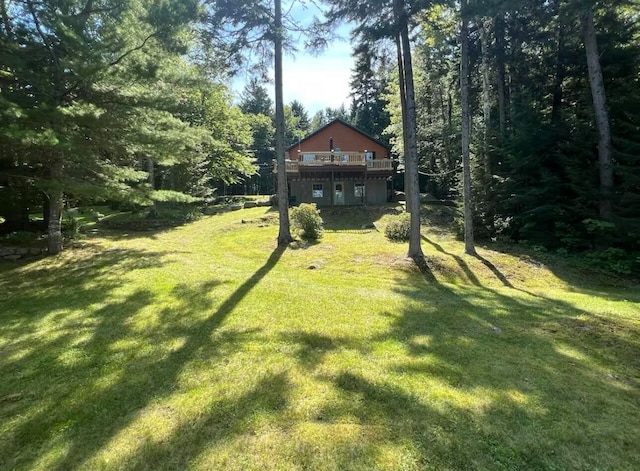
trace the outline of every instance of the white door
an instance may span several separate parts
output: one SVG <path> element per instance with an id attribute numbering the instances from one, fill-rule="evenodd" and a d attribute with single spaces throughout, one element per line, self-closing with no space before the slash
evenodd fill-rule
<path id="1" fill-rule="evenodd" d="M 345 200 L 344 185 L 342 182 L 335 182 L 334 185 L 334 205 L 343 205 L 345 204 Z"/>

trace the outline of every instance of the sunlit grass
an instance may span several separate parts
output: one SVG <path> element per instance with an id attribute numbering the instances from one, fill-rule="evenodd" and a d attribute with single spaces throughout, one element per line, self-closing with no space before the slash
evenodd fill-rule
<path id="1" fill-rule="evenodd" d="M 423 245 L 432 273 L 424 275 L 404 258 L 406 246 L 389 242 L 383 237 L 384 210 L 328 212 L 325 235 L 319 243 L 277 251 L 275 243 L 277 228 L 264 207 L 208 217 L 184 226 L 158 233 L 100 233 L 58 257 L 0 265 L 0 469 L 393 469 L 636 469 L 640 459 L 639 294 L 623 282 L 591 277 L 559 260 L 479 248 L 480 258 L 464 256 L 461 243 L 443 231 L 425 227 Z M 379 230 L 364 227 L 373 222 Z"/>

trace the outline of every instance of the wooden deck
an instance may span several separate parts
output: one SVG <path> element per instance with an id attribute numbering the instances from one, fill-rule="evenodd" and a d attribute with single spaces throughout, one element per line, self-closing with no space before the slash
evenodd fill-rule
<path id="1" fill-rule="evenodd" d="M 389 159 L 367 159 L 365 153 L 347 152 L 308 152 L 298 155 L 299 159 L 286 159 L 286 166 L 287 173 L 297 173 L 302 170 L 325 169 L 348 169 L 346 168 L 361 169 L 370 172 L 389 172 L 393 171 L 393 160 Z M 276 163 L 274 160 L 274 170 L 278 171 Z"/>

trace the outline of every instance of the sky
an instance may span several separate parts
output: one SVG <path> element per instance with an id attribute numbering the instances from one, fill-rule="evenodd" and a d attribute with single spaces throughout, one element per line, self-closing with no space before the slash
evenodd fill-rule
<path id="1" fill-rule="evenodd" d="M 298 44 L 299 51 L 295 55 L 285 54 L 283 62 L 283 84 L 284 101 L 287 105 L 294 100 L 302 102 L 310 118 L 318 111 L 327 107 L 337 108 L 344 104 L 348 110 L 350 105 L 349 92 L 349 84 L 351 72 L 354 63 L 351 54 L 352 50 L 349 40 L 350 26 L 344 25 L 339 28 L 338 33 L 342 39 L 332 41 L 320 55 L 313 55 L 304 51 L 302 44 Z M 247 71 L 239 73 L 232 85 L 233 92 L 237 99 L 251 76 Z M 310 12 L 306 10 L 295 11 L 295 8 L 292 13 L 300 16 L 300 23 L 305 24 Z M 272 100 L 274 99 L 274 87 L 272 83 L 265 85 L 269 92 Z"/>

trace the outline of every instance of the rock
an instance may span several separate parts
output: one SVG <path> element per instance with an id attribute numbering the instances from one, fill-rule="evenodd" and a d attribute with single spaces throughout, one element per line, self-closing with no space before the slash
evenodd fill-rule
<path id="1" fill-rule="evenodd" d="M 38 254 L 42 253 L 42 249 L 40 248 L 34 247 L 29 250 L 30 254 L 35 255 L 40 255 Z"/>
<path id="2" fill-rule="evenodd" d="M 492 332 L 496 333 L 498 334 L 502 332 L 502 331 L 499 327 L 495 326 L 492 326 L 491 328 Z"/>
<path id="3" fill-rule="evenodd" d="M 21 255 L 25 255 L 29 253 L 29 249 L 27 248 L 17 248 L 15 251 L 16 254 Z"/>
<path id="4" fill-rule="evenodd" d="M 244 207 L 245 209 L 250 208 L 257 207 L 257 202 L 255 201 L 247 201 L 244 203 Z"/>
<path id="5" fill-rule="evenodd" d="M 10 248 L 0 248 L 0 257 L 3 257 L 8 255 L 12 255 L 15 253 L 14 249 Z"/>
<path id="6" fill-rule="evenodd" d="M 363 224 L 361 227 L 361 229 L 375 229 L 375 225 L 372 223 L 366 223 L 368 224 Z"/>
<path id="7" fill-rule="evenodd" d="M 20 255 L 7 255 L 3 257 L 3 259 L 8 260 L 17 260 L 23 257 Z"/>
<path id="8" fill-rule="evenodd" d="M 268 200 L 260 200 L 256 201 L 256 205 L 260 207 L 272 206 L 270 205 L 272 205 L 270 200 L 266 199 Z"/>
<path id="9" fill-rule="evenodd" d="M 318 268 L 319 267 L 314 264 L 311 264 L 311 265 L 307 267 L 307 269 L 312 270 L 314 270 Z"/>
<path id="10" fill-rule="evenodd" d="M 232 204 L 234 205 L 230 205 L 229 208 L 230 211 L 235 211 L 243 209 L 243 205 L 241 204 Z"/>

